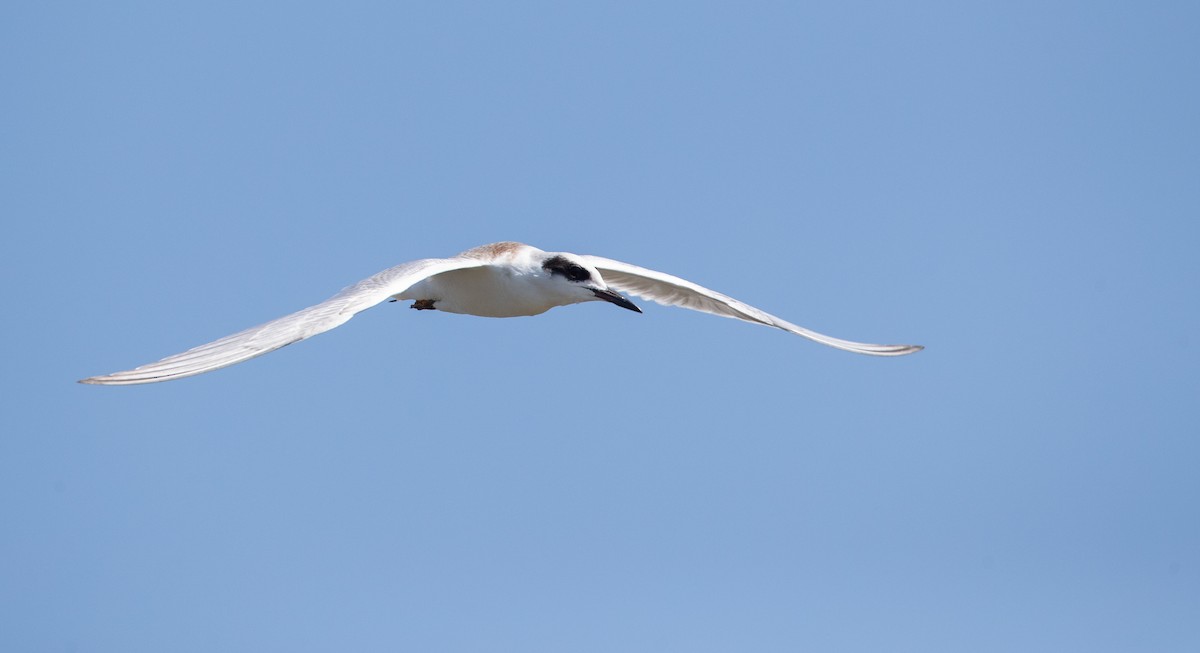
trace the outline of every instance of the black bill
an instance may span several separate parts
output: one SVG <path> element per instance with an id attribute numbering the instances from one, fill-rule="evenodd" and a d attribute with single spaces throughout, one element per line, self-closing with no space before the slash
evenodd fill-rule
<path id="1" fill-rule="evenodd" d="M 641 309 L 623 296 L 611 290 L 605 290 L 593 289 L 593 292 L 597 298 L 614 304 L 623 308 L 637 312 L 642 313 Z"/>

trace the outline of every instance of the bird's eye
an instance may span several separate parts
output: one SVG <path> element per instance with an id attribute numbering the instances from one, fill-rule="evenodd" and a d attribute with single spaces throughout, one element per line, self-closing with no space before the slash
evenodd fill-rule
<path id="1" fill-rule="evenodd" d="M 590 272 L 583 266 L 570 261 L 562 256 L 556 256 L 543 263 L 543 269 L 554 275 L 561 275 L 570 281 L 575 282 L 585 281 L 591 278 Z"/>
<path id="2" fill-rule="evenodd" d="M 572 281 L 582 281 L 586 280 L 590 277 L 590 273 L 584 268 L 578 265 L 572 264 L 567 267 L 566 272 L 567 278 Z"/>

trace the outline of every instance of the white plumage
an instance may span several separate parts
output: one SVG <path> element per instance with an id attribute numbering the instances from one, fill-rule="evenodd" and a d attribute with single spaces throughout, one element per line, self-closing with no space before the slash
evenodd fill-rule
<path id="1" fill-rule="evenodd" d="M 401 264 L 349 286 L 324 302 L 266 323 L 128 371 L 82 379 L 81 383 L 108 385 L 144 384 L 187 377 L 232 365 L 335 328 L 363 310 L 386 300 L 417 300 L 412 307 L 491 317 L 534 316 L 554 307 L 601 299 L 631 310 L 641 311 L 617 292 L 633 294 L 655 302 L 775 327 L 832 347 L 875 356 L 897 356 L 919 351 L 922 346 L 867 344 L 838 339 L 800 327 L 730 297 L 672 275 L 597 256 L 553 253 L 515 242 L 502 242 L 479 247 L 445 259 L 423 259 Z"/>

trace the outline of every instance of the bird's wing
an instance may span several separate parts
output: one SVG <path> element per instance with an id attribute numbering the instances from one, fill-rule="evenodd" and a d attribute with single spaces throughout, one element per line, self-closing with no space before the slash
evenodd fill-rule
<path id="1" fill-rule="evenodd" d="M 601 257 L 588 255 L 582 257 L 599 271 L 610 288 L 642 297 L 661 304 L 686 308 L 707 313 L 775 327 L 829 346 L 858 353 L 881 356 L 895 356 L 913 353 L 924 348 L 917 345 L 883 345 L 862 343 L 844 340 L 818 333 L 791 323 L 733 298 L 672 275 L 630 264 Z"/>
<path id="2" fill-rule="evenodd" d="M 448 271 L 485 265 L 482 260 L 456 257 L 445 259 L 423 259 L 395 266 L 347 287 L 326 301 L 283 317 L 131 370 L 82 379 L 81 383 L 105 385 L 123 385 L 159 382 L 192 376 L 242 362 L 340 326 L 359 312 L 402 292 L 421 280 Z"/>

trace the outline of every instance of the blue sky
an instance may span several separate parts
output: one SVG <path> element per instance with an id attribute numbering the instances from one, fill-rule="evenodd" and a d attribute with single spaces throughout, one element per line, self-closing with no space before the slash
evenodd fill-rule
<path id="1" fill-rule="evenodd" d="M 0 205 L 7 225 L 0 260 L 6 281 L 0 498 L 0 649 L 16 651 L 410 650 L 431 651 L 1193 651 L 1200 647 L 1200 452 L 1197 427 L 1200 270 L 1200 49 L 1194 3 L 608 3 L 604 4 L 8 3 L 0 12 Z M 838 338 L 927 345 L 917 356 L 881 360 L 828 349 L 778 331 L 644 303 L 644 316 L 595 302 L 530 319 L 491 320 L 382 305 L 323 336 L 226 370 L 151 387 L 81 387 L 75 379 L 136 366 L 303 307 L 392 264 L 511 238 L 551 250 L 598 254 L 678 274 Z"/>

